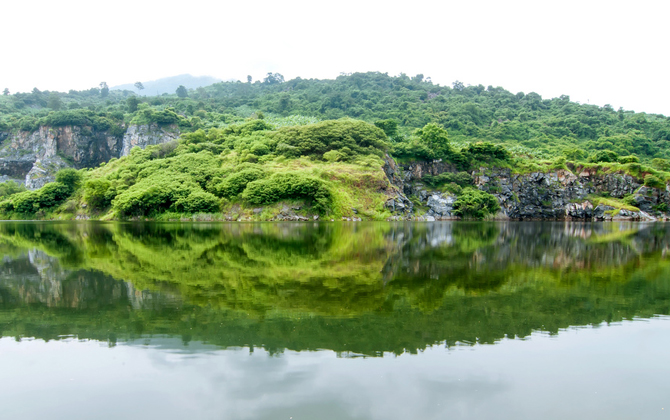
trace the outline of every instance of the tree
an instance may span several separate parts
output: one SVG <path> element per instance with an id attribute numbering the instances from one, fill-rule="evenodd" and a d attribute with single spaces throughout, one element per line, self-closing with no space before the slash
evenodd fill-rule
<path id="1" fill-rule="evenodd" d="M 127 98 L 126 102 L 128 109 L 129 112 L 132 113 L 136 112 L 138 108 L 139 101 L 137 97 L 135 96 L 131 96 Z"/>
<path id="2" fill-rule="evenodd" d="M 62 105 L 63 105 L 59 95 L 55 93 L 51 93 L 49 96 L 47 103 L 47 107 L 55 111 L 57 111 L 61 109 Z"/>
<path id="3" fill-rule="evenodd" d="M 188 92 L 186 88 L 182 85 L 181 85 L 176 89 L 176 93 L 179 98 L 184 98 L 188 97 Z"/>
<path id="4" fill-rule="evenodd" d="M 452 83 L 453 89 L 459 91 L 463 91 L 465 87 L 463 83 L 457 80 L 456 81 Z"/>
<path id="5" fill-rule="evenodd" d="M 109 93 L 109 88 L 106 82 L 105 83 L 104 81 L 99 84 L 100 88 L 100 96 L 103 98 L 107 97 Z"/>
<path id="6" fill-rule="evenodd" d="M 252 76 L 248 75 L 247 78 L 247 83 L 251 84 L 252 80 Z"/>
<path id="7" fill-rule="evenodd" d="M 142 92 L 140 91 L 144 89 L 143 83 L 138 81 L 138 82 L 135 83 L 134 86 L 138 91 L 138 94 Z"/>
<path id="8" fill-rule="evenodd" d="M 269 72 L 265 78 L 263 79 L 263 83 L 271 85 L 277 84 L 284 83 L 284 76 L 278 73 L 274 73 Z"/>
<path id="9" fill-rule="evenodd" d="M 397 130 L 398 124 L 396 120 L 390 119 L 385 120 L 381 120 L 374 122 L 374 125 L 383 130 L 389 139 L 394 138 L 398 134 Z"/>
<path id="10" fill-rule="evenodd" d="M 451 148 L 446 130 L 442 127 L 435 123 L 429 123 L 422 128 L 415 131 L 415 135 L 419 138 L 420 142 L 430 148 L 435 154 L 435 158 L 443 158 L 451 152 Z"/>
<path id="11" fill-rule="evenodd" d="M 3 96 L 4 95 L 6 96 L 10 94 L 10 92 L 8 88 L 5 88 L 3 92 Z"/>

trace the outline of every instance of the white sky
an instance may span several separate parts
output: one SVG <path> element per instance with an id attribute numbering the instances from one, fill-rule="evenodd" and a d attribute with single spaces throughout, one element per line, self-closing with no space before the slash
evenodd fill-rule
<path id="1" fill-rule="evenodd" d="M 286 78 L 335 78 L 340 72 L 379 71 L 392 75 L 421 73 L 446 86 L 458 79 L 466 84 L 500 86 L 511 91 L 536 92 L 548 99 L 566 93 L 572 100 L 600 105 L 609 104 L 629 110 L 670 115 L 670 83 L 666 82 L 669 64 L 667 23 L 670 7 L 668 0 L 654 1 L 583 0 L 483 1 L 474 0 L 406 2 L 354 0 L 327 1 L 211 1 L 191 0 L 187 2 L 107 0 L 5 1 L 0 4 L 2 51 L 0 67 L 0 88 L 15 91 L 87 89 L 105 81 L 111 86 L 187 73 L 245 80 L 248 73 L 256 80 L 270 71 L 282 73 Z"/>

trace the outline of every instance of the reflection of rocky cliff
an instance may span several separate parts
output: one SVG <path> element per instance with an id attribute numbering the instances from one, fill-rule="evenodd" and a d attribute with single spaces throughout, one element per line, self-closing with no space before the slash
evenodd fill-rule
<path id="1" fill-rule="evenodd" d="M 33 249 L 18 257 L 5 258 L 0 266 L 0 289 L 4 289 L 5 293 L 0 294 L 0 304 L 4 303 L 2 296 L 17 303 L 26 304 L 40 304 L 52 308 L 67 308 L 88 309 L 113 305 L 125 305 L 137 310 L 149 308 L 156 302 L 162 303 L 175 301 L 171 295 L 161 297 L 150 291 L 139 291 L 130 283 L 119 281 L 101 273 L 81 270 L 67 270 L 62 267 L 57 258 L 50 256 L 43 251 Z"/>

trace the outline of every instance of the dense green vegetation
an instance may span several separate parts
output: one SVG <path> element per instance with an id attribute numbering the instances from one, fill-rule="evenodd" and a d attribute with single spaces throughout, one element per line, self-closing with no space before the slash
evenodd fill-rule
<path id="1" fill-rule="evenodd" d="M 279 213 L 284 203 L 298 201 L 303 214 L 339 216 L 352 216 L 354 208 L 360 208 L 371 219 L 389 216 L 383 205 L 392 190 L 381 168 L 382 158 L 389 147 L 382 129 L 362 121 L 346 119 L 303 125 L 281 126 L 257 118 L 220 129 L 200 130 L 184 134 L 181 140 L 141 149 L 134 148 L 129 156 L 113 160 L 93 170 L 76 171 L 69 169 L 59 172 L 56 181 L 38 190 L 9 195 L 0 205 L 0 212 L 11 218 L 53 217 L 70 214 L 83 204 L 90 215 L 107 218 L 155 217 L 168 214 L 175 218 L 185 214 L 230 212 L 236 208 L 236 218 L 252 216 L 250 207 L 261 205 L 269 207 L 263 215 L 252 215 L 257 218 Z M 63 181 L 74 174 L 78 177 L 76 181 Z"/>
<path id="2" fill-rule="evenodd" d="M 448 224 L 258 224 L 122 224 L 14 223 L 0 225 L 0 246 L 7 257 L 1 271 L 19 276 L 0 285 L 0 332 L 5 336 L 53 339 L 68 335 L 110 341 L 164 334 L 181 336 L 185 341 L 200 340 L 223 346 L 253 346 L 275 351 L 323 348 L 368 354 L 414 352 L 437 343 L 493 343 L 504 337 L 525 337 L 536 329 L 556 333 L 562 328 L 670 313 L 670 268 L 662 254 L 669 240 L 665 225 L 597 225 L 460 223 Z M 21 281 L 20 275 L 35 273 L 24 252 L 35 248 L 56 259 L 58 266 L 66 270 L 57 280 L 62 284 L 51 300 L 47 283 Z M 143 296 L 142 302 L 129 302 L 130 297 Z M 453 240 L 440 243 L 446 232 Z"/>
<path id="3" fill-rule="evenodd" d="M 464 86 L 456 81 L 452 87 L 435 85 L 422 75 L 410 77 L 403 74 L 395 77 L 380 73 L 356 73 L 341 76 L 334 80 L 296 79 L 285 81 L 279 74 L 254 83 L 223 82 L 189 91 L 187 97 L 179 98 L 176 94 L 153 97 L 135 97 L 133 91 L 108 91 L 104 95 L 100 88 L 64 93 L 38 91 L 0 96 L 0 131 L 11 129 L 34 129 L 41 124 L 88 124 L 99 126 L 137 119 L 166 123 L 179 123 L 184 130 L 222 126 L 259 113 L 269 116 L 301 115 L 327 120 L 349 117 L 379 124 L 393 141 L 403 143 L 414 130 L 432 122 L 446 129 L 455 142 L 489 141 L 504 144 L 511 152 L 544 157 L 583 153 L 585 158 L 600 151 L 612 151 L 618 156 L 636 155 L 643 160 L 669 157 L 666 146 L 670 138 L 670 120 L 664 116 L 571 102 L 568 95 L 546 100 L 536 93 L 511 93 L 500 87 Z M 177 115 L 162 114 L 170 109 Z M 136 102 L 137 110 L 129 102 Z"/>
<path id="4" fill-rule="evenodd" d="M 466 86 L 456 82 L 452 87 L 435 85 L 422 75 L 394 77 L 379 73 L 357 73 L 330 80 L 295 79 L 287 81 L 280 74 L 269 74 L 262 82 L 221 82 L 204 88 L 153 97 L 138 97 L 131 91 L 108 91 L 105 84 L 87 91 L 18 93 L 0 96 L 0 132 L 31 131 L 41 126 L 76 125 L 121 136 L 128 124 L 155 124 L 174 127 L 182 133 L 180 141 L 144 150 L 83 175 L 83 187 L 75 191 L 58 191 L 54 185 L 43 199 L 29 193 L 0 204 L 0 210 L 7 217 L 21 217 L 41 211 L 51 212 L 72 197 L 73 203 L 87 203 L 93 215 L 113 217 L 153 217 L 159 214 L 226 212 L 238 205 L 267 205 L 286 200 L 305 201 L 315 213 L 350 217 L 352 208 L 366 208 L 372 218 L 384 218 L 382 190 L 386 189 L 377 169 L 385 152 L 402 161 L 443 159 L 465 174 L 484 166 L 510 167 L 519 172 L 583 168 L 633 174 L 650 187 L 663 188 L 670 179 L 670 156 L 667 145 L 670 140 L 670 118 L 571 102 L 567 96 L 545 100 L 535 93 L 512 93 L 498 87 Z M 464 176 L 452 174 L 426 180 L 426 184 L 459 193 L 471 184 Z M 463 211 L 471 217 L 482 217 L 494 209 L 484 204 L 485 211 Z"/>

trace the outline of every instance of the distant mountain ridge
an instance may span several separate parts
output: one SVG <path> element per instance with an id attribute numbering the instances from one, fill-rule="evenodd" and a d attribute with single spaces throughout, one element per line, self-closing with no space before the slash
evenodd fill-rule
<path id="1" fill-rule="evenodd" d="M 164 94 L 162 93 L 174 94 L 177 88 L 182 85 L 188 89 L 194 89 L 211 85 L 222 81 L 223 80 L 209 76 L 193 76 L 189 74 L 183 74 L 175 76 L 163 78 L 151 81 L 142 81 L 144 89 L 139 92 L 139 95 L 146 96 L 156 96 Z M 129 90 L 138 92 L 133 83 L 128 83 L 111 87 L 110 90 Z"/>

